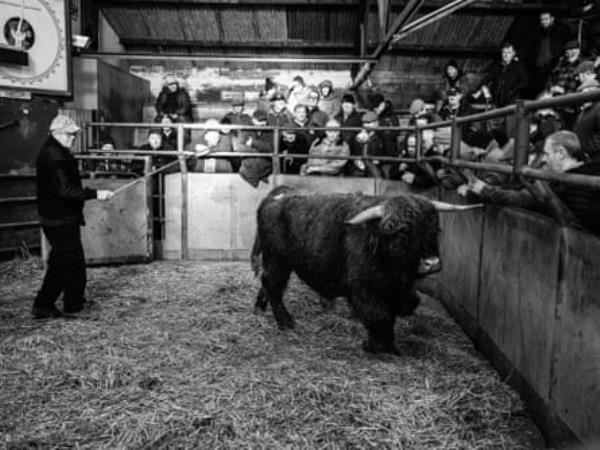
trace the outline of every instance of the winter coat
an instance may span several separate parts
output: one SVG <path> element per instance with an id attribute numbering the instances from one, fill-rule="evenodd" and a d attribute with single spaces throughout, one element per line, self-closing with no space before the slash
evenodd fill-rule
<path id="1" fill-rule="evenodd" d="M 483 84 L 489 86 L 492 95 L 492 99 L 496 106 L 501 107 L 515 102 L 516 99 L 523 97 L 524 92 L 528 86 L 529 82 L 527 73 L 523 64 L 519 60 L 515 59 L 508 65 L 501 63 L 494 66 L 490 74 L 484 80 Z"/>

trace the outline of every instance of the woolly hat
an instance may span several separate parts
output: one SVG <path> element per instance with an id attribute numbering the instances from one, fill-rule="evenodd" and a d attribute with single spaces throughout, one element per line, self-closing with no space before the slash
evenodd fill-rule
<path id="1" fill-rule="evenodd" d="M 327 80 L 323 80 L 319 85 L 319 88 L 325 87 L 327 86 L 331 88 L 333 87 L 333 84 L 331 80 L 325 79 Z"/>
<path id="2" fill-rule="evenodd" d="M 357 102 L 352 94 L 345 94 L 342 96 L 341 103 L 350 103 L 354 104 Z"/>
<path id="3" fill-rule="evenodd" d="M 423 110 L 425 106 L 425 102 L 422 99 L 418 98 L 412 101 L 409 108 L 409 111 L 411 115 L 415 115 Z"/>
<path id="4" fill-rule="evenodd" d="M 270 78 L 266 78 L 265 83 L 265 91 L 268 91 L 276 87 L 276 85 Z"/>
<path id="5" fill-rule="evenodd" d="M 365 123 L 369 123 L 374 122 L 378 120 L 378 118 L 377 114 L 373 111 L 368 111 L 364 113 L 361 119 L 363 124 Z"/>

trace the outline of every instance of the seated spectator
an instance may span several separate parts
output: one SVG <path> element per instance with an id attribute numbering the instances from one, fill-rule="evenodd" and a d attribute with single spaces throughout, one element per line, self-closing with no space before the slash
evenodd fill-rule
<path id="1" fill-rule="evenodd" d="M 398 178 L 415 189 L 420 190 L 431 188 L 437 184 L 436 179 L 436 172 L 441 165 L 438 163 L 434 163 L 423 161 L 419 161 L 412 163 L 400 163 L 398 166 Z M 401 156 L 413 158 L 416 156 L 416 135 L 412 133 L 406 137 L 404 144 L 404 148 Z M 430 149 L 424 153 L 424 156 L 431 156 L 435 155 L 434 149 Z"/>
<path id="2" fill-rule="evenodd" d="M 523 98 L 529 83 L 527 72 L 524 66 L 518 59 L 514 46 L 510 43 L 506 43 L 502 46 L 501 53 L 501 61 L 494 65 L 490 73 L 484 79 L 481 88 L 473 94 L 473 97 L 478 98 L 482 96 L 486 97 L 491 96 L 491 100 L 498 108 L 513 103 L 519 98 Z"/>
<path id="3" fill-rule="evenodd" d="M 319 90 L 320 98 L 318 102 L 318 108 L 326 114 L 328 118 L 333 118 L 339 113 L 341 105 L 340 106 L 340 101 L 334 93 L 333 88 L 333 83 L 329 80 L 323 80 L 319 85 Z"/>
<path id="4" fill-rule="evenodd" d="M 265 78 L 265 86 L 263 91 L 259 95 L 256 109 L 268 112 L 271 105 L 271 101 L 274 96 L 278 93 L 278 88 L 277 84 L 273 82 L 270 78 Z"/>
<path id="5" fill-rule="evenodd" d="M 188 93 L 185 89 L 181 87 L 178 81 L 173 74 L 167 74 L 164 78 L 164 85 L 159 95 L 155 106 L 157 115 L 170 117 L 173 122 L 192 122 L 193 118 L 192 113 L 191 101 Z"/>
<path id="6" fill-rule="evenodd" d="M 436 110 L 440 110 L 448 101 L 448 94 L 449 90 L 453 89 L 460 92 L 465 96 L 470 95 L 471 87 L 468 78 L 459 67 L 455 59 L 450 59 L 444 67 L 444 73 L 442 76 L 442 82 L 437 91 L 437 95 Z"/>
<path id="7" fill-rule="evenodd" d="M 288 111 L 285 98 L 282 94 L 275 94 L 271 99 L 271 104 L 267 113 L 267 123 L 269 126 L 278 127 L 289 125 L 291 122 L 291 115 Z"/>
<path id="8" fill-rule="evenodd" d="M 268 177 L 272 172 L 272 162 L 270 157 L 242 157 L 239 169 L 240 176 L 252 186 L 256 188 L 260 182 L 268 183 Z M 235 152 L 254 153 L 252 152 L 261 153 L 266 152 L 266 144 L 261 136 L 257 136 L 256 131 L 250 131 L 240 130 L 232 133 L 232 145 Z"/>
<path id="9" fill-rule="evenodd" d="M 345 94 L 341 100 L 341 112 L 334 118 L 340 123 L 342 127 L 361 127 L 362 124 L 361 115 L 356 109 L 356 103 L 354 95 L 350 94 Z M 345 130 L 341 132 L 343 138 L 347 143 L 351 143 L 354 138 L 359 131 L 360 130 Z"/>
<path id="10" fill-rule="evenodd" d="M 162 140 L 165 144 L 169 144 L 172 148 L 177 149 L 177 133 L 176 129 L 168 126 L 161 127 Z M 158 116 L 155 118 L 155 122 L 164 125 L 169 125 L 174 124 L 170 117 L 165 115 L 166 116 Z"/>
<path id="11" fill-rule="evenodd" d="M 459 88 L 450 88 L 447 92 L 447 101 L 440 109 L 438 113 L 442 121 L 443 120 L 452 120 L 457 117 L 467 116 L 475 113 L 463 100 L 463 95 Z"/>
<path id="12" fill-rule="evenodd" d="M 309 144 L 304 134 L 294 130 L 284 130 L 281 135 L 280 146 L 280 154 L 296 154 L 309 155 Z M 293 158 L 289 157 L 282 160 L 281 172 L 284 174 L 299 174 L 301 166 L 306 162 L 306 159 Z"/>
<path id="13" fill-rule="evenodd" d="M 578 87 L 592 80 L 597 80 L 597 74 L 596 74 L 593 61 L 585 60 L 580 63 L 575 70 L 578 78 Z"/>
<path id="14" fill-rule="evenodd" d="M 294 111 L 296 106 L 299 104 L 308 105 L 308 97 L 310 90 L 306 85 L 303 78 L 300 76 L 295 76 L 293 79 L 287 95 L 287 106 L 290 111 Z"/>
<path id="15" fill-rule="evenodd" d="M 320 95 L 318 89 L 311 89 L 308 96 L 308 104 L 309 122 L 308 124 L 309 128 L 324 128 L 330 117 L 326 113 L 319 109 L 318 105 L 320 100 Z M 324 131 L 320 130 L 313 130 L 313 134 L 317 137 L 324 137 Z"/>
<path id="16" fill-rule="evenodd" d="M 153 128 L 148 133 L 148 142 L 137 148 L 140 150 L 153 151 L 174 150 L 176 149 L 167 142 L 163 142 L 162 135 L 162 129 L 158 128 Z M 158 155 L 152 157 L 152 170 L 154 170 L 177 159 L 177 156 Z M 136 167 L 136 172 L 139 172 L 139 167 Z M 137 163 L 141 163 L 141 161 L 136 161 Z"/>
<path id="17" fill-rule="evenodd" d="M 383 142 L 378 133 L 373 129 L 379 126 L 377 114 L 373 111 L 368 111 L 362 115 L 362 122 L 363 128 L 355 137 L 350 145 L 350 152 L 352 156 L 359 156 L 363 155 L 372 156 L 384 156 L 384 151 Z M 349 161 L 346 165 L 346 173 L 350 176 L 364 177 L 366 176 L 381 177 L 381 173 L 379 167 L 379 162 L 376 160 L 365 160 L 358 159 Z"/>
<path id="18" fill-rule="evenodd" d="M 291 127 L 297 128 L 296 133 L 303 135 L 305 139 L 309 145 L 317 138 L 315 130 L 309 129 L 309 113 L 307 105 L 298 104 L 294 109 L 292 118 L 291 119 Z"/>
<path id="19" fill-rule="evenodd" d="M 233 100 L 231 106 L 231 110 L 222 118 L 228 120 L 230 124 L 241 125 L 252 125 L 252 120 L 250 116 L 244 112 L 245 103 L 243 99 Z"/>
<path id="20" fill-rule="evenodd" d="M 468 189 L 478 195 L 481 200 L 496 204 L 517 206 L 553 215 L 561 220 L 565 220 L 568 225 L 578 225 L 594 233 L 600 233 L 600 190 L 592 188 L 555 182 L 550 182 L 547 191 L 541 183 L 531 188 L 536 192 L 535 196 L 529 189 L 509 190 L 491 186 L 476 178 L 471 178 Z M 592 175 L 600 176 L 600 162 L 589 162 L 586 154 L 582 151 L 579 140 L 573 132 L 567 131 L 559 131 L 547 137 L 544 146 L 544 160 L 546 164 L 546 170 L 563 173 Z M 546 198 L 542 202 L 538 197 Z"/>
<path id="21" fill-rule="evenodd" d="M 577 69 L 581 62 L 581 52 L 579 43 L 575 40 L 569 40 L 564 48 L 564 54 L 552 70 L 546 84 L 546 90 L 555 95 L 567 94 L 576 92 L 579 84 L 579 78 L 577 73 Z"/>
<path id="22" fill-rule="evenodd" d="M 205 122 L 206 130 L 199 140 L 191 144 L 191 150 L 196 152 L 197 156 L 190 159 L 189 169 L 194 172 L 217 173 L 226 173 L 237 172 L 240 164 L 239 158 L 227 157 L 212 158 L 205 156 L 213 153 L 230 152 L 234 152 L 234 147 L 231 133 L 221 133 L 218 129 L 219 122 L 215 119 L 210 119 Z M 215 126 L 215 129 L 210 129 L 209 126 Z"/>
<path id="23" fill-rule="evenodd" d="M 581 144 L 582 150 L 585 153 L 595 161 L 600 160 L 600 102 L 587 102 L 581 106 L 581 111 L 574 124 L 572 130 L 578 137 Z M 579 91 L 584 92 L 600 89 L 600 83 L 593 78 L 580 86 Z"/>
<path id="24" fill-rule="evenodd" d="M 383 127 L 399 127 L 399 121 L 394 112 L 393 107 L 390 101 L 385 99 L 382 94 L 376 94 L 373 98 L 374 111 L 378 117 L 378 126 Z M 378 132 L 383 144 L 383 154 L 387 157 L 399 157 L 399 152 L 397 145 L 397 141 L 398 131 L 388 130 L 381 130 Z M 379 165 L 385 179 L 391 178 L 391 170 L 396 167 L 396 163 L 383 162 Z"/>
<path id="25" fill-rule="evenodd" d="M 309 150 L 310 159 L 301 167 L 300 173 L 303 175 L 341 175 L 344 167 L 348 159 L 322 159 L 321 156 L 334 156 L 345 157 L 349 156 L 350 152 L 348 144 L 343 140 L 339 129 L 340 123 L 334 119 L 330 119 L 326 124 L 327 129 L 324 137 L 314 141 Z"/>

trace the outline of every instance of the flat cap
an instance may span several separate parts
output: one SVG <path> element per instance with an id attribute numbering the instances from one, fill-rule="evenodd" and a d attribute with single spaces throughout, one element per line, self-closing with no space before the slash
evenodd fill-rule
<path id="1" fill-rule="evenodd" d="M 69 133 L 76 133 L 81 129 L 73 119 L 65 115 L 59 114 L 52 121 L 50 125 L 50 131 L 59 131 Z"/>

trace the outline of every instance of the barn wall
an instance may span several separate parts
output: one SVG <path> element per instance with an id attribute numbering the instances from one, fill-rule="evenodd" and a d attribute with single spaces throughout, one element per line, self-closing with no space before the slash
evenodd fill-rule
<path id="1" fill-rule="evenodd" d="M 442 213 L 440 249 L 444 267 L 441 273 L 427 278 L 420 286 L 442 300 L 452 314 L 501 374 L 518 389 L 528 406 L 528 410 L 552 446 L 561 448 L 581 442 L 591 449 L 600 445 L 600 330 L 600 276 L 600 238 L 574 229 L 560 229 L 548 218 L 518 210 L 488 206 L 484 209 L 458 213 Z M 395 195 L 407 192 L 405 184 L 383 180 L 279 175 L 258 190 L 253 189 L 236 174 L 215 175 L 189 174 L 189 249 L 191 258 L 226 259 L 247 259 L 255 231 L 254 216 L 257 205 L 272 186 L 284 184 L 315 192 L 355 192 Z M 179 258 L 181 254 L 181 175 L 167 175 L 165 259 Z M 451 193 L 444 193 L 445 200 L 456 201 Z M 427 195 L 438 196 L 437 190 L 433 189 Z"/>

